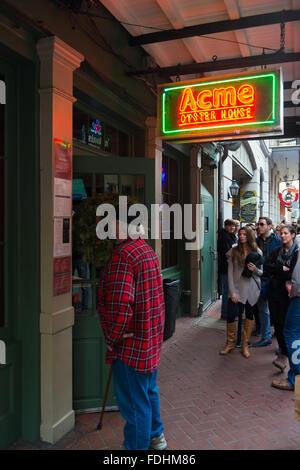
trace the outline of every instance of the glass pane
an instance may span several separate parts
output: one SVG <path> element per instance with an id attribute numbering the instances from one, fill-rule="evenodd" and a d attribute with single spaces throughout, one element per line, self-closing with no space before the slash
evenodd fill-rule
<path id="1" fill-rule="evenodd" d="M 88 120 L 88 116 L 86 113 L 75 107 L 74 106 L 73 113 L 73 137 L 83 142 L 87 142 L 87 132 Z"/>
<path id="2" fill-rule="evenodd" d="M 120 156 L 129 156 L 129 139 L 128 135 L 120 131 L 119 132 L 119 152 L 118 152 Z"/>
<path id="3" fill-rule="evenodd" d="M 0 245 L 0 328 L 4 326 L 4 247 Z"/>
<path id="4" fill-rule="evenodd" d="M 119 188 L 118 175 L 104 175 L 104 191 L 112 191 L 119 192 Z"/>
<path id="5" fill-rule="evenodd" d="M 106 125 L 106 129 L 104 135 L 104 150 L 112 153 L 116 154 L 117 150 L 117 131 L 114 127 Z"/>
<path id="6" fill-rule="evenodd" d="M 139 202 L 143 203 L 144 201 L 144 175 L 121 175 L 120 178 L 120 192 L 124 195 L 131 196 L 135 197 L 138 201 Z"/>

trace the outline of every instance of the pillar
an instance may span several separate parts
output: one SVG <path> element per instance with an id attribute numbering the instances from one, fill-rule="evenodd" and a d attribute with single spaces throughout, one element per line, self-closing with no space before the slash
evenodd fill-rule
<path id="1" fill-rule="evenodd" d="M 196 204 L 201 204 L 201 154 L 198 146 L 194 145 L 191 149 L 190 158 L 190 180 L 191 184 L 190 189 L 190 202 L 193 207 L 193 219 L 194 225 L 196 220 Z M 200 268 L 201 264 L 200 262 L 201 250 L 190 250 L 191 262 L 191 277 L 190 275 L 191 283 L 191 316 L 198 316 L 201 296 L 201 273 Z M 195 230 L 195 225 L 192 229 Z"/>
<path id="2" fill-rule="evenodd" d="M 156 117 L 148 117 L 146 120 L 147 131 L 146 132 L 146 148 L 145 150 L 146 158 L 150 158 L 155 159 L 155 203 L 160 205 L 162 202 L 162 187 L 161 180 L 162 158 L 163 149 L 162 144 L 162 139 L 157 136 L 157 121 Z M 155 251 L 158 257 L 161 266 L 161 238 L 155 240 Z M 151 223 L 155 223 L 155 221 L 151 219 Z M 159 228 L 159 234 L 161 234 L 161 230 Z"/>
<path id="3" fill-rule="evenodd" d="M 84 57 L 58 38 L 54 36 L 39 40 L 37 46 L 40 62 L 40 162 L 41 208 L 41 313 L 40 318 L 41 354 L 41 439 L 53 444 L 74 427 L 75 420 L 72 405 L 72 326 L 74 322 L 74 311 L 72 306 L 71 267 L 71 222 L 72 200 L 72 138 L 73 84 L 73 71 L 79 67 Z M 69 226 L 69 242 L 64 246 L 60 242 L 62 224 L 65 220 Z M 63 152 L 59 157 L 57 151 Z"/>

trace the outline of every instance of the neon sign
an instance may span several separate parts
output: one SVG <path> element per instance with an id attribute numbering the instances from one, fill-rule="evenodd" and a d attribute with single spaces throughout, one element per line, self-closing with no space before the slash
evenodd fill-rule
<path id="1" fill-rule="evenodd" d="M 216 136 L 238 138 L 242 135 L 271 135 L 275 133 L 279 135 L 283 132 L 282 91 L 282 85 L 281 70 L 267 72 L 226 76 L 183 82 L 178 82 L 159 86 L 158 111 L 158 125 L 159 135 L 165 139 L 181 141 L 193 141 L 210 140 L 209 137 Z"/>

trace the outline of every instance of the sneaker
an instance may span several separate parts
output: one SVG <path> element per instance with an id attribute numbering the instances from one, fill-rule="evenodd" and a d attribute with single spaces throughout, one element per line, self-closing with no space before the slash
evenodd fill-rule
<path id="1" fill-rule="evenodd" d="M 262 339 L 259 341 L 253 344 L 253 347 L 264 347 L 269 345 L 272 344 L 272 340 L 267 338 L 266 339 Z"/>
<path id="2" fill-rule="evenodd" d="M 294 389 L 294 388 L 287 379 L 274 379 L 272 383 L 272 386 L 279 389 L 284 390 L 293 391 Z"/>
<path id="3" fill-rule="evenodd" d="M 149 450 L 166 450 L 167 448 L 167 443 L 163 433 L 159 436 L 151 439 L 150 444 Z"/>

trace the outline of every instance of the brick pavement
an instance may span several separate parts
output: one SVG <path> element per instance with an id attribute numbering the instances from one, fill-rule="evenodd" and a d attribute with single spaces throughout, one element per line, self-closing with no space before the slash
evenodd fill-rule
<path id="1" fill-rule="evenodd" d="M 219 320 L 220 301 L 218 302 L 200 319 L 185 317 L 177 319 L 175 334 L 164 343 L 159 376 L 159 385 L 161 401 L 161 413 L 170 450 L 224 450 L 300 449 L 300 423 L 294 420 L 294 392 L 277 390 L 270 386 L 271 381 L 280 374 L 272 364 L 277 344 L 276 339 L 268 348 L 250 349 L 251 357 L 247 360 L 240 354 L 240 350 L 236 349 L 227 356 L 219 356 L 218 351 L 224 346 L 226 322 Z M 95 431 L 100 415 L 96 413 L 77 415 L 75 429 L 69 433 L 54 446 L 40 442 L 33 444 L 22 441 L 15 444 L 11 449 L 98 449 L 116 450 L 121 448 L 122 438 L 123 420 L 119 412 L 105 412 L 102 431 Z"/>

